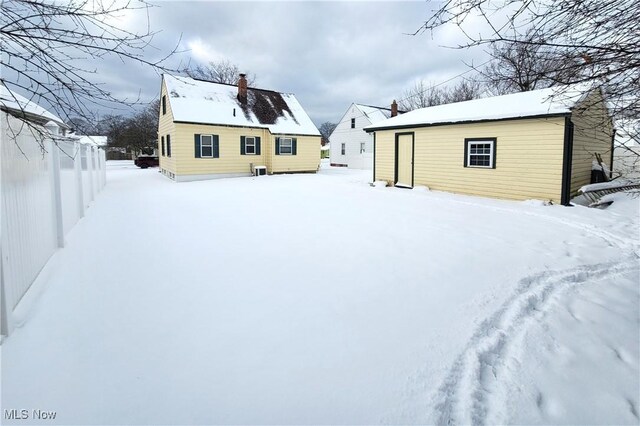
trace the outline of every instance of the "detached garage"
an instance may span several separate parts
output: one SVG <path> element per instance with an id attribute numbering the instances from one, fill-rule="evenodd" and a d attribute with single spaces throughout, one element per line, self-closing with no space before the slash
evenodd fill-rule
<path id="1" fill-rule="evenodd" d="M 566 204 L 582 185 L 590 184 L 592 165 L 597 153 L 610 167 L 613 133 L 612 122 L 600 91 L 576 86 L 560 90 L 552 88 L 424 108 L 391 118 L 364 128 L 374 135 L 374 161 L 373 180 L 385 180 L 392 185 L 411 188 L 416 185 L 426 185 L 432 189 L 472 195 L 518 200 L 539 199 Z"/>

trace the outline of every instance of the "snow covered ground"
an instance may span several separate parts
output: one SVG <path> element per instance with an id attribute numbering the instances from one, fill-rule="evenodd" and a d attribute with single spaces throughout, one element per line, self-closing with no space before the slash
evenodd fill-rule
<path id="1" fill-rule="evenodd" d="M 57 416 L 46 424 L 206 424 L 541 423 L 638 424 L 640 381 L 640 296 L 639 233 L 640 199 L 616 193 L 613 205 L 606 210 L 542 205 L 538 202 L 509 202 L 427 191 L 370 187 L 368 172 L 324 168 L 319 174 L 242 178 L 174 184 L 153 169 L 139 170 L 126 161 L 109 163 L 108 185 L 67 238 L 67 247 L 54 256 L 19 309 L 20 325 L 2 344 L 2 410 L 28 409 L 29 420 L 2 420 L 6 424 L 45 423 L 33 419 L 33 410 L 55 411 Z"/>

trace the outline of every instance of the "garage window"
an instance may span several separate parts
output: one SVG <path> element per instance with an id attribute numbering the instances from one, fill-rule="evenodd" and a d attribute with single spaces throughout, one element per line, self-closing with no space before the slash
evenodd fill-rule
<path id="1" fill-rule="evenodd" d="M 466 167 L 481 168 L 495 168 L 496 150 L 496 138 L 469 138 L 465 140 L 465 151 L 464 166 Z"/>

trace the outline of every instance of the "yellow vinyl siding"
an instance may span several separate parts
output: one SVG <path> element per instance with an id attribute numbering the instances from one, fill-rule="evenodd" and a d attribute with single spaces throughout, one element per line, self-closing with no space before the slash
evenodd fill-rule
<path id="1" fill-rule="evenodd" d="M 386 181 L 390 184 L 394 184 L 395 174 L 395 131 L 383 131 L 375 133 L 375 166 L 375 180 L 380 181 Z"/>
<path id="2" fill-rule="evenodd" d="M 265 159 L 268 145 L 269 133 L 267 129 L 253 128 L 228 127 L 208 125 L 175 123 L 176 131 L 172 138 L 172 155 L 176 160 L 176 174 L 184 175 L 228 174 L 251 173 L 250 164 L 259 165 L 267 165 Z M 219 158 L 195 158 L 194 134 L 211 134 L 218 135 L 219 147 Z M 261 137 L 261 155 L 242 155 L 240 149 L 241 145 L 240 140 L 241 136 Z"/>
<path id="3" fill-rule="evenodd" d="M 160 164 L 160 168 L 171 172 L 175 174 L 176 172 L 176 164 L 173 147 L 174 147 L 174 142 L 175 126 L 173 122 L 173 114 L 171 108 L 169 96 L 167 94 L 165 85 L 163 80 L 161 90 L 161 95 L 160 102 L 162 102 L 162 96 L 166 96 L 166 114 L 162 115 L 162 104 L 160 104 L 158 135 L 158 153 Z M 167 134 L 171 134 L 172 150 L 172 157 L 167 157 L 165 152 L 165 156 L 162 156 L 161 138 L 165 137 L 165 148 L 166 146 L 166 138 Z"/>
<path id="4" fill-rule="evenodd" d="M 285 135 L 273 135 L 270 150 L 271 156 L 270 172 L 275 173 L 317 171 L 320 163 L 320 136 L 307 136 Z M 275 155 L 275 137 L 289 137 L 297 139 L 297 155 Z"/>
<path id="5" fill-rule="evenodd" d="M 409 129 L 389 130 L 376 132 L 376 179 L 393 180 L 395 155 L 395 133 L 415 132 L 414 159 L 414 185 L 426 185 L 432 189 L 481 196 L 519 200 L 535 198 L 560 202 L 561 191 L 564 132 L 564 118 L 542 118 L 425 127 Z M 464 167 L 464 138 L 496 138 L 496 169 Z"/>
<path id="6" fill-rule="evenodd" d="M 575 107 L 572 113 L 571 119 L 574 125 L 571 189 L 571 195 L 575 194 L 581 186 L 589 184 L 591 180 L 591 173 L 592 163 L 595 158 L 595 153 L 601 154 L 603 162 L 610 168 L 612 131 L 611 121 L 599 91 L 594 91 Z"/>

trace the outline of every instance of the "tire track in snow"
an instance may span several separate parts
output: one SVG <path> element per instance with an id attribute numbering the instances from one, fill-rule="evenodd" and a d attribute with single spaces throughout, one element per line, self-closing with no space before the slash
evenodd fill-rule
<path id="1" fill-rule="evenodd" d="M 548 308 L 547 303 L 550 297 L 561 292 L 571 285 L 577 285 L 592 279 L 600 279 L 634 269 L 638 269 L 638 258 L 640 258 L 640 241 L 634 236 L 624 236 L 603 230 L 595 225 L 579 222 L 580 218 L 564 218 L 526 210 L 506 207 L 487 205 L 470 201 L 448 199 L 444 201 L 505 213 L 523 215 L 554 223 L 558 223 L 601 239 L 626 254 L 628 260 L 594 265 L 583 265 L 563 271 L 547 271 L 522 278 L 512 296 L 491 316 L 479 325 L 462 353 L 458 357 L 440 386 L 430 405 L 434 408 L 430 416 L 434 424 L 486 424 L 489 407 L 487 402 L 491 396 L 490 391 L 491 384 L 497 382 L 501 368 L 508 368 L 518 362 L 508 357 L 512 350 L 510 343 L 527 330 L 528 321 Z M 498 419 L 492 419 L 493 423 L 501 423 Z"/>
<path id="2" fill-rule="evenodd" d="M 492 393 L 503 374 L 515 360 L 511 356 L 516 338 L 526 331 L 530 322 L 549 308 L 548 300 L 569 287 L 623 273 L 632 269 L 638 269 L 637 259 L 635 255 L 624 261 L 592 265 L 583 265 L 563 271 L 548 271 L 520 279 L 515 292 L 494 314 L 479 325 L 463 351 L 458 357 L 440 386 L 435 397 L 433 419 L 435 424 L 485 424 L 490 413 Z M 490 423 L 501 422 L 492 417 Z"/>

